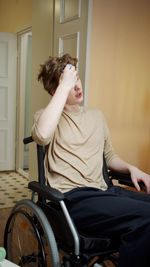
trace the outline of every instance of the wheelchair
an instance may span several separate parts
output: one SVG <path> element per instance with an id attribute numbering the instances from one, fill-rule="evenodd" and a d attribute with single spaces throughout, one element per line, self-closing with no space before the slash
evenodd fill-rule
<path id="1" fill-rule="evenodd" d="M 14 206 L 6 224 L 4 236 L 4 246 L 7 252 L 7 259 L 22 267 L 86 267 L 90 266 L 97 267 L 103 266 L 106 267 L 113 265 L 108 265 L 108 259 L 114 266 L 118 266 L 118 255 L 119 245 L 117 241 L 106 237 L 90 237 L 81 235 L 78 231 L 73 221 L 70 216 L 64 201 L 64 195 L 59 191 L 45 185 L 44 166 L 44 148 L 37 144 L 38 176 L 38 182 L 36 181 L 29 182 L 28 188 L 32 190 L 32 195 L 31 200 L 27 199 L 21 200 Z M 133 186 L 129 175 L 112 172 L 108 172 L 105 160 L 104 158 L 103 167 L 103 176 L 109 187 L 113 185 L 112 179 L 118 180 L 119 184 L 123 184 L 129 186 Z M 24 145 L 33 141 L 32 136 L 24 139 Z"/>

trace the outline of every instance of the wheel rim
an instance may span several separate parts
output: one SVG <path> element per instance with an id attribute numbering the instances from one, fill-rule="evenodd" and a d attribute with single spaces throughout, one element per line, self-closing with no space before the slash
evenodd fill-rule
<path id="1" fill-rule="evenodd" d="M 5 241 L 5 246 L 7 249 L 7 257 L 8 259 L 22 267 L 40 267 L 47 266 L 46 263 L 46 258 L 41 237 L 39 233 L 38 225 L 38 221 L 35 216 L 31 217 L 28 213 L 23 210 L 17 210 L 12 213 L 12 214 L 9 219 L 6 226 L 7 230 L 7 237 Z M 9 245 L 9 247 L 8 244 L 13 244 L 13 246 Z"/>

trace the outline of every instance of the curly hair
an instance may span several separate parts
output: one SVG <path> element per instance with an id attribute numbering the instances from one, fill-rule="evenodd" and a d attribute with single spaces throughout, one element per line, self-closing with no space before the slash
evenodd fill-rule
<path id="1" fill-rule="evenodd" d="M 55 92 L 56 88 L 58 87 L 60 75 L 62 74 L 63 70 L 67 64 L 71 64 L 76 67 L 77 61 L 77 59 L 76 58 L 72 58 L 69 54 L 66 54 L 61 57 L 49 57 L 47 61 L 42 65 L 40 65 L 41 68 L 39 73 L 38 76 L 38 81 L 42 82 L 44 86 L 44 88 L 48 93 L 52 95 L 53 93 L 51 92 Z"/>

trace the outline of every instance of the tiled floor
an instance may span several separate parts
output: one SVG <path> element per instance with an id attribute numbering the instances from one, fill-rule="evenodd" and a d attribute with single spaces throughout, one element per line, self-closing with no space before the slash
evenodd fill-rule
<path id="1" fill-rule="evenodd" d="M 0 172 L 0 209 L 3 208 L 13 207 L 17 201 L 29 197 L 29 191 L 27 187 L 28 183 L 28 179 L 18 173 L 14 172 Z"/>

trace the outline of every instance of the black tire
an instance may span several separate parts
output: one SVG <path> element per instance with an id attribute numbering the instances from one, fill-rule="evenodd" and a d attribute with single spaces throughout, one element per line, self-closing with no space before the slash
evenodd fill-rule
<path id="1" fill-rule="evenodd" d="M 15 205 L 9 218 L 6 225 L 4 237 L 4 245 L 7 252 L 7 259 L 13 262 L 22 267 L 60 267 L 60 263 L 59 258 L 58 251 L 54 235 L 50 225 L 45 215 L 41 209 L 30 200 L 21 200 Z"/>

